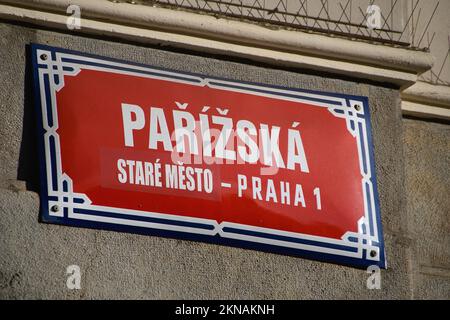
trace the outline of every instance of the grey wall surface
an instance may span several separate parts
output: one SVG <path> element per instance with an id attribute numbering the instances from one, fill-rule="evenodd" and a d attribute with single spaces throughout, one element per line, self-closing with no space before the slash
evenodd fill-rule
<path id="1" fill-rule="evenodd" d="M 421 121 L 404 120 L 404 147 L 406 171 L 406 189 L 408 197 L 407 205 L 409 229 L 414 243 L 414 258 L 412 262 L 413 270 L 413 293 L 415 298 L 450 298 L 450 149 L 450 126 L 446 124 L 440 124 Z"/>
<path id="2" fill-rule="evenodd" d="M 196 298 L 268 298 L 305 299 L 328 298 L 411 298 L 420 287 L 414 275 L 416 240 L 421 237 L 420 230 L 413 234 L 409 233 L 408 216 L 403 155 L 402 122 L 398 90 L 385 87 L 299 72 L 291 72 L 218 59 L 87 38 L 4 23 L 0 23 L 0 265 L 0 298 Z M 179 70 L 235 79 L 300 88 L 369 96 L 371 110 L 377 174 L 389 269 L 382 271 L 382 290 L 370 290 L 366 288 L 367 273 L 363 270 L 280 255 L 194 242 L 106 231 L 74 228 L 38 223 L 39 199 L 37 192 L 37 158 L 35 144 L 34 119 L 26 47 L 31 42 L 46 44 Z M 66 286 L 66 267 L 72 264 L 80 265 L 82 273 L 81 290 L 68 290 Z M 427 295 L 450 297 L 447 286 Z M 448 209 L 448 202 L 436 210 Z M 430 211 L 425 203 L 423 210 Z M 449 263 L 446 255 L 444 262 Z"/>

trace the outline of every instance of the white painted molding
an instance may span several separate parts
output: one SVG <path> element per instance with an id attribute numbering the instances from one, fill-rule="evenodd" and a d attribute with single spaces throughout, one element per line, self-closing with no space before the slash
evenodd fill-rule
<path id="1" fill-rule="evenodd" d="M 426 82 L 418 81 L 418 82 L 406 89 L 402 91 L 402 99 L 406 100 L 411 101 L 419 102 L 427 104 L 434 105 L 450 109 L 450 87 L 441 85 L 434 85 Z"/>
<path id="2" fill-rule="evenodd" d="M 392 47 L 304 32 L 279 29 L 270 29 L 259 25 L 177 10 L 123 3 L 115 3 L 105 0 L 30 0 L 26 2 L 18 0 L 0 0 L 0 17 L 8 19 L 30 22 L 34 24 L 67 29 L 65 23 L 67 18 L 66 9 L 71 4 L 79 5 L 81 9 L 81 30 L 73 32 L 112 36 L 144 43 L 158 43 L 206 52 L 223 54 L 240 57 L 282 66 L 304 68 L 394 84 L 404 88 L 416 82 L 417 75 L 431 68 L 433 63 L 431 55 L 424 52 Z"/>
<path id="3" fill-rule="evenodd" d="M 450 120 L 450 86 L 435 85 L 420 81 L 417 82 L 417 83 L 402 91 L 401 95 L 402 99 L 402 111 L 404 114 L 424 117 L 432 117 Z"/>

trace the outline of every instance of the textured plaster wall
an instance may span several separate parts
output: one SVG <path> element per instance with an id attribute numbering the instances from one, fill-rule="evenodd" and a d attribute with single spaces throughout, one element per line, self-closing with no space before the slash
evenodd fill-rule
<path id="1" fill-rule="evenodd" d="M 415 298 L 427 298 L 450 299 L 450 125 L 410 120 L 404 120 L 404 147 L 406 171 L 406 189 L 408 196 L 407 207 L 409 228 L 411 232 L 411 236 L 414 240 L 413 280 L 413 293 Z"/>
<path id="2" fill-rule="evenodd" d="M 404 165 L 402 154 L 402 124 L 398 90 L 297 71 L 277 70 L 215 58 L 166 51 L 161 48 L 142 47 L 48 31 L 2 22 L 0 26 L 0 280 L 0 298 L 260 298 L 285 298 L 290 299 L 323 298 L 410 298 L 413 294 L 413 240 L 408 234 Z M 301 88 L 369 96 L 371 108 L 377 172 L 389 270 L 382 271 L 382 290 L 366 290 L 367 273 L 363 270 L 291 257 L 235 248 L 163 238 L 42 224 L 38 222 L 37 165 L 34 126 L 35 121 L 26 46 L 30 41 L 180 70 L 234 79 Z M 80 265 L 82 273 L 82 289 L 71 291 L 66 288 L 66 267 L 72 264 Z"/>

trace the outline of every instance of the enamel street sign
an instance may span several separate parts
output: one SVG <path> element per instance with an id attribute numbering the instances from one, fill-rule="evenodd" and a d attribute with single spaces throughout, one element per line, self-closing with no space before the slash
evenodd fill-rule
<path id="1" fill-rule="evenodd" d="M 115 230 L 196 240 L 300 256 L 363 268 L 373 264 L 385 268 L 385 257 L 376 183 L 368 101 L 366 97 L 293 89 L 217 78 L 169 70 L 40 45 L 32 45 L 41 157 L 41 221 L 59 224 Z"/>

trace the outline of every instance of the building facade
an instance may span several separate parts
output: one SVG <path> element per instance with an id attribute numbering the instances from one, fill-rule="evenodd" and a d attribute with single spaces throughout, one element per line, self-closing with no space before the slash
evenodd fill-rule
<path id="1" fill-rule="evenodd" d="M 380 1 L 381 25 L 372 29 L 367 26 L 366 8 L 374 1 L 354 1 L 352 17 L 347 1 L 325 2 L 299 1 L 224 1 L 217 3 L 206 1 L 197 6 L 180 1 L 144 1 L 140 2 L 40 0 L 21 1 L 0 0 L 1 81 L 0 96 L 0 297 L 8 299 L 96 299 L 387 299 L 450 299 L 450 143 L 450 76 L 448 3 L 401 1 L 396 5 L 389 1 Z M 370 272 L 344 266 L 258 251 L 166 238 L 52 225 L 39 222 L 39 171 L 30 51 L 30 43 L 43 44 L 186 72 L 286 87 L 364 96 L 369 99 L 380 204 L 388 267 L 380 273 L 380 288 L 367 288 Z M 81 272 L 80 288 L 71 290 L 67 285 L 67 267 L 78 265 Z"/>

